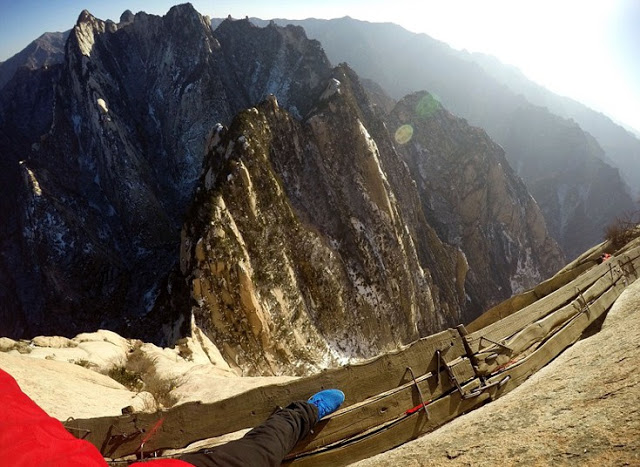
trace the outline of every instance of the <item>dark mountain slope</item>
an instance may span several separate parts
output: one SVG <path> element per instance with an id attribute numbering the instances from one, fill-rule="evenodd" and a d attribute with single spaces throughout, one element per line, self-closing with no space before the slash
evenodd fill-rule
<path id="1" fill-rule="evenodd" d="M 11 79 L 21 66 L 28 69 L 33 70 L 58 64 L 62 62 L 64 57 L 64 45 L 69 35 L 69 31 L 64 32 L 49 32 L 44 34 L 31 43 L 22 51 L 0 64 L 0 89 L 2 89 Z"/>
<path id="2" fill-rule="evenodd" d="M 221 43 L 228 39 L 221 30 L 219 39 L 214 36 L 207 22 L 188 4 L 171 9 L 164 18 L 146 14 L 124 15 L 119 24 L 99 20 L 84 11 L 70 34 L 63 64 L 31 71 L 22 68 L 1 92 L 0 129 L 6 135 L 1 152 L 9 199 L 15 200 L 3 214 L 12 230 L 2 239 L 6 293 L 18 294 L 20 306 L 7 308 L 7 314 L 24 317 L 2 332 L 15 337 L 55 331 L 67 335 L 102 326 L 128 334 L 148 331 L 135 325 L 152 310 L 169 270 L 177 263 L 180 227 L 201 167 L 207 135 L 216 122 L 229 120 L 237 111 L 252 104 L 255 97 L 266 98 L 268 85 L 276 86 L 285 101 L 289 97 L 304 112 L 304 95 L 278 84 L 292 80 L 310 93 L 320 78 L 309 73 L 304 62 L 314 47 L 328 77 L 329 66 L 316 43 L 307 40 L 299 27 L 262 29 L 244 25 L 270 36 L 258 53 L 268 77 L 262 94 L 248 81 L 238 81 L 236 70 L 244 69 L 233 61 L 242 45 L 231 42 L 224 53 Z"/>

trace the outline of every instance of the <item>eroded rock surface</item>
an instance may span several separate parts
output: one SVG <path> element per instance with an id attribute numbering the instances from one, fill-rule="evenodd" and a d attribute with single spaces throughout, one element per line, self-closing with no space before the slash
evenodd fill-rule
<path id="1" fill-rule="evenodd" d="M 311 111 L 301 122 L 279 106 L 275 97 L 238 115 L 228 130 L 220 126 L 214 134 L 194 206 L 183 229 L 181 267 L 190 284 L 196 322 L 220 348 L 227 360 L 253 373 L 304 372 L 354 358 L 370 357 L 475 316 L 487 305 L 507 297 L 560 267 L 564 257 L 549 238 L 537 206 L 507 165 L 502 152 L 481 130 L 472 128 L 439 108 L 432 128 L 416 122 L 412 148 L 432 148 L 419 153 L 399 146 L 383 121 L 384 116 L 372 107 L 355 74 L 346 65 L 335 69 Z M 430 225 L 446 225 L 461 232 L 436 231 Z M 410 98 L 400 119 L 414 109 Z M 432 183 L 440 174 L 441 184 Z"/>
<path id="2" fill-rule="evenodd" d="M 8 338 L 0 338 L 0 367 L 15 378 L 24 392 L 52 416 L 64 421 L 70 417 L 83 418 L 120 415 L 123 409 L 136 412 L 151 412 L 189 401 L 211 402 L 226 398 L 259 386 L 290 381 L 292 377 L 241 377 L 228 366 L 217 349 L 198 328 L 193 328 L 192 337 L 183 339 L 173 348 L 163 348 L 136 340 L 126 339 L 110 331 L 101 330 L 93 333 L 83 333 L 71 339 L 58 336 L 40 336 L 28 341 L 15 341 Z"/>
<path id="3" fill-rule="evenodd" d="M 394 119 L 384 112 L 391 104 L 374 85 L 367 86 L 377 105 L 373 106 L 354 72 L 344 65 L 332 70 L 319 42 L 308 40 L 300 27 L 254 26 L 247 20 L 225 20 L 214 32 L 190 4 L 175 6 L 163 17 L 125 12 L 119 23 L 100 20 L 84 10 L 67 38 L 63 62 L 48 69 L 24 70 L 0 92 L 0 205 L 4 218 L 0 225 L 0 334 L 15 338 L 54 333 L 69 337 L 83 331 L 105 328 L 156 343 L 174 343 L 191 331 L 191 314 L 234 370 L 248 374 L 302 374 L 354 358 L 369 357 L 472 318 L 487 307 L 551 273 L 562 263 L 530 198 L 508 170 L 498 148 L 482 133 L 441 110 L 430 126 L 416 123 L 414 139 L 422 149 L 396 141 Z M 429 175 L 440 173 L 446 184 Z"/>
<path id="4" fill-rule="evenodd" d="M 430 94 L 422 92 L 405 97 L 396 106 L 391 115 L 390 124 L 400 145 L 400 150 L 418 187 L 424 212 L 443 240 L 460 248 L 469 264 L 468 288 L 476 290 L 472 295 L 481 297 L 481 309 L 486 310 L 491 304 L 532 287 L 559 269 L 564 263 L 564 257 L 555 241 L 549 237 L 541 211 L 521 180 L 512 170 L 501 147 L 491 140 L 484 131 L 449 113 Z"/>

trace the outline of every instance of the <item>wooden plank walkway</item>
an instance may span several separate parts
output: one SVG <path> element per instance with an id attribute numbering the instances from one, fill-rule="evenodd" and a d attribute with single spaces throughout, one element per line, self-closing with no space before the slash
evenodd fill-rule
<path id="1" fill-rule="evenodd" d="M 137 414 L 72 421 L 66 425 L 73 434 L 86 433 L 83 437 L 97 446 L 106 457 L 114 458 L 137 453 L 148 430 L 162 420 L 162 425 L 145 444 L 144 452 L 181 448 L 193 442 L 229 433 L 261 423 L 278 407 L 302 399 L 323 388 L 336 387 L 342 388 L 347 397 L 342 409 L 321 421 L 310 436 L 300 441 L 286 460 L 286 464 L 298 466 L 344 465 L 385 451 L 433 430 L 461 414 L 509 392 L 579 339 L 587 327 L 602 316 L 627 286 L 637 279 L 640 266 L 640 238 L 623 248 L 607 262 L 597 265 L 594 259 L 609 247 L 606 242 L 592 249 L 558 274 L 520 297 L 515 297 L 500 305 L 469 335 L 463 327 L 447 330 L 420 340 L 399 350 L 362 363 L 325 371 L 309 377 L 278 385 L 263 386 L 228 399 L 210 404 L 188 403 L 154 414 Z M 427 405 L 423 410 L 420 393 Z M 415 382 L 407 368 L 414 372 Z"/>
<path id="2" fill-rule="evenodd" d="M 369 361 L 325 371 L 309 377 L 282 384 L 263 386 L 224 400 L 208 404 L 186 403 L 158 413 L 139 413 L 120 416 L 73 420 L 66 424 L 69 431 L 95 444 L 106 457 L 116 458 L 138 452 L 147 429 L 162 420 L 162 426 L 144 446 L 146 452 L 172 448 L 182 448 L 193 442 L 230 433 L 262 423 L 279 406 L 285 406 L 293 400 L 305 400 L 312 394 L 324 388 L 341 387 L 347 396 L 345 407 L 393 389 L 408 382 L 406 370 L 410 366 L 416 375 L 424 375 L 436 371 L 436 350 L 441 350 L 444 360 L 451 362 L 467 354 L 457 330 L 450 329 L 417 341 L 403 349 L 377 357 Z"/>

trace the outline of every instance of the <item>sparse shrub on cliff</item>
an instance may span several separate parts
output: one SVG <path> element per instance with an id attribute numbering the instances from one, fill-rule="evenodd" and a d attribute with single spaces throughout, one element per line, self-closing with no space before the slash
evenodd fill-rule
<path id="1" fill-rule="evenodd" d="M 157 405 L 157 408 L 169 408 L 176 404 L 178 398 L 171 392 L 181 384 L 181 378 L 160 379 L 157 375 L 153 375 L 145 380 L 145 390 L 151 393 Z"/>
<path id="2" fill-rule="evenodd" d="M 129 370 L 123 366 L 114 366 L 108 371 L 108 376 L 121 384 L 129 389 L 133 391 L 140 391 L 143 385 L 142 376 L 140 373 L 134 372 Z"/>
<path id="3" fill-rule="evenodd" d="M 640 235 L 640 211 L 633 212 L 627 212 L 618 217 L 605 228 L 605 239 L 611 241 L 612 245 L 615 250 L 621 248 L 632 240 Z"/>

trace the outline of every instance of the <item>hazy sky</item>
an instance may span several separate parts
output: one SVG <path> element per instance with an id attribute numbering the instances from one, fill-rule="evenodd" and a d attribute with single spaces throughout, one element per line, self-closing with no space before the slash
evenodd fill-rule
<path id="1" fill-rule="evenodd" d="M 377 0 L 282 0 L 275 1 L 252 0 L 193 0 L 192 4 L 202 13 L 214 17 L 236 17 L 253 16 L 265 19 L 280 17 L 293 19 L 341 17 L 347 15 L 357 19 L 394 22 L 414 32 L 423 32 L 456 48 L 488 53 L 518 67 L 530 78 L 557 93 L 574 98 L 640 131 L 640 0 L 439 0 L 435 1 Z M 163 15 L 176 2 L 167 0 L 151 1 L 129 0 L 0 0 L 0 61 L 16 53 L 43 32 L 70 30 L 82 9 L 87 9 L 100 18 L 118 20 L 121 13 L 126 9 Z"/>

